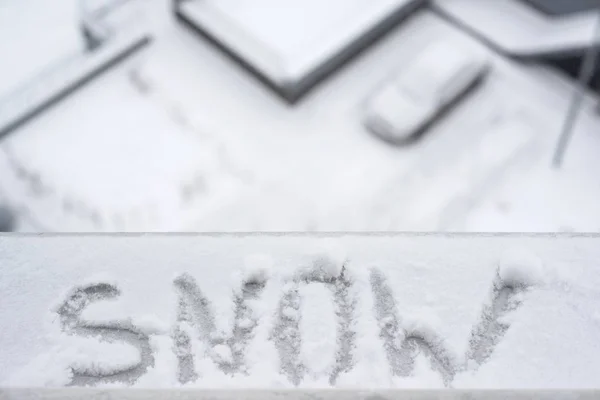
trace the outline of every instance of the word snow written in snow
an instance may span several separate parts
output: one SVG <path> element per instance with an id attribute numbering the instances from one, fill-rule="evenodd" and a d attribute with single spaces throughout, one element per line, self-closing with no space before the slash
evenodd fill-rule
<path id="1" fill-rule="evenodd" d="M 273 278 L 273 261 L 267 256 L 250 257 L 240 286 L 233 291 L 234 322 L 230 331 L 225 333 L 218 329 L 213 303 L 190 274 L 179 275 L 172 283 L 177 294 L 176 321 L 172 327 L 159 334 L 170 337 L 177 367 L 174 378 L 181 384 L 193 383 L 203 379 L 202 371 L 210 364 L 222 373 L 243 378 L 268 369 L 296 386 L 306 381 L 334 385 L 345 375 L 352 372 L 360 344 L 356 330 L 356 322 L 364 312 L 357 310 L 360 296 L 372 296 L 371 314 L 377 323 L 378 337 L 391 373 L 399 377 L 410 377 L 414 372 L 417 355 L 425 355 L 432 370 L 436 372 L 446 386 L 450 386 L 457 373 L 476 369 L 487 361 L 511 325 L 507 316 L 519 307 L 526 291 L 535 285 L 541 273 L 541 263 L 536 257 L 508 256 L 500 263 L 490 287 L 490 299 L 484 299 L 482 311 L 468 339 L 468 349 L 464 357 L 459 357 L 448 350 L 442 337 L 429 325 L 405 321 L 400 314 L 394 294 L 383 271 L 377 268 L 368 270 L 368 291 L 358 286 L 344 259 L 335 260 L 326 256 L 317 257 L 284 277 Z M 74 288 L 57 310 L 62 330 L 73 337 L 83 338 L 98 337 L 105 346 L 128 345 L 138 352 L 131 360 L 107 369 L 99 351 L 87 359 L 71 364 L 71 385 L 91 385 L 117 382 L 131 384 L 136 382 L 155 366 L 156 353 L 150 337 L 158 335 L 135 321 L 108 319 L 94 321 L 84 318 L 84 310 L 92 303 L 117 298 L 121 293 L 116 284 L 100 282 Z"/>

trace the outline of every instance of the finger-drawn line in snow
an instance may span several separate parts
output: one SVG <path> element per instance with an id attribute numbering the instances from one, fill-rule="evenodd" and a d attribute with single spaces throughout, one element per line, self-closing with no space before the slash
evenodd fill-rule
<path id="1" fill-rule="evenodd" d="M 387 285 L 385 277 L 381 271 L 372 269 L 370 279 L 375 302 L 375 315 L 380 327 L 380 334 L 392 372 L 396 375 L 406 377 L 413 373 L 416 356 L 420 350 L 429 360 L 433 370 L 439 372 L 446 386 L 450 386 L 456 374 L 469 368 L 471 360 L 478 366 L 486 362 L 511 325 L 501 319 L 515 310 L 522 304 L 521 295 L 528 285 L 508 283 L 503 281 L 498 272 L 492 284 L 491 301 L 484 305 L 479 321 L 472 329 L 465 361 L 462 365 L 446 348 L 443 339 L 431 330 L 421 332 L 417 331 L 410 331 L 402 326 L 401 318 L 391 288 Z"/>
<path id="2" fill-rule="evenodd" d="M 484 305 L 478 322 L 471 331 L 467 353 L 461 358 L 449 351 L 441 335 L 428 327 L 419 332 L 404 323 L 392 291 L 383 272 L 375 268 L 370 270 L 369 281 L 374 303 L 373 311 L 380 328 L 379 334 L 392 373 L 397 376 L 406 377 L 413 375 L 417 356 L 422 353 L 429 361 L 433 370 L 439 373 L 446 386 L 451 386 L 456 374 L 486 362 L 509 328 L 509 324 L 504 317 L 518 309 L 527 286 L 503 280 L 498 272 L 492 283 L 490 299 Z M 173 281 L 179 296 L 176 322 L 172 330 L 174 349 L 178 361 L 177 378 L 183 385 L 203 378 L 196 368 L 194 360 L 200 358 L 209 359 L 223 372 L 231 375 L 248 373 L 249 366 L 246 361 L 248 346 L 253 339 L 259 320 L 252 305 L 253 301 L 261 298 L 266 287 L 273 282 L 265 277 L 260 279 L 250 278 L 243 280 L 239 289 L 234 291 L 232 302 L 233 312 L 233 325 L 228 335 L 218 332 L 213 304 L 192 276 L 184 273 Z M 283 284 L 281 297 L 272 317 L 274 321 L 268 340 L 272 342 L 279 356 L 280 371 L 294 385 L 299 385 L 308 378 L 315 378 L 312 370 L 301 356 L 304 347 L 300 326 L 306 316 L 302 305 L 309 300 L 302 295 L 303 290 L 310 286 L 319 288 L 328 295 L 333 311 L 331 318 L 335 320 L 333 332 L 335 344 L 328 346 L 333 359 L 321 373 L 334 386 L 339 376 L 354 367 L 353 353 L 356 343 L 354 329 L 357 294 L 351 295 L 353 283 L 344 265 L 334 273 L 323 273 L 323 260 L 318 260 L 311 266 L 275 284 Z M 121 341 L 135 346 L 141 354 L 141 363 L 129 369 L 109 375 L 94 374 L 74 369 L 71 385 L 88 385 L 103 382 L 120 382 L 133 383 L 155 364 L 149 341 L 149 337 L 131 324 L 122 322 L 90 323 L 80 319 L 82 311 L 92 302 L 116 298 L 121 292 L 114 286 L 104 282 L 75 288 L 57 311 L 65 333 L 86 336 L 100 336 L 101 340 L 112 342 Z"/>
<path id="3" fill-rule="evenodd" d="M 174 338 L 178 360 L 178 379 L 183 384 L 194 381 L 200 377 L 194 367 L 193 340 L 200 339 L 205 345 L 205 356 L 212 360 L 222 371 L 229 374 L 245 373 L 246 368 L 244 356 L 249 342 L 252 338 L 258 321 L 247 301 L 259 298 L 267 283 L 260 281 L 246 281 L 242 283 L 242 288 L 234 298 L 234 326 L 230 337 L 220 337 L 215 330 L 215 319 L 212 304 L 203 293 L 193 277 L 185 274 L 175 279 L 175 285 L 180 294 L 180 299 L 178 305 L 177 326 L 174 330 Z M 306 366 L 299 360 L 301 340 L 299 329 L 299 321 L 302 317 L 300 310 L 301 299 L 299 293 L 300 286 L 312 283 L 321 283 L 332 293 L 335 303 L 337 322 L 337 344 L 335 365 L 329 376 L 329 381 L 333 384 L 340 373 L 351 368 L 351 351 L 354 341 L 354 334 L 350 329 L 352 318 L 352 301 L 348 295 L 349 282 L 342 273 L 339 277 L 325 278 L 316 274 L 301 276 L 289 282 L 280 301 L 276 316 L 276 322 L 270 336 L 279 354 L 281 371 L 293 383 L 298 385 L 307 371 Z"/>
<path id="4" fill-rule="evenodd" d="M 205 356 L 209 357 L 223 371 L 231 374 L 245 371 L 244 353 L 256 325 L 256 318 L 248 304 L 248 300 L 258 298 L 265 286 L 264 282 L 244 281 L 240 293 L 235 294 L 234 302 L 235 312 L 234 310 L 235 320 L 232 335 L 227 338 L 218 335 L 215 328 L 215 319 L 211 302 L 206 298 L 193 277 L 185 274 L 176 278 L 175 285 L 180 294 L 177 316 L 177 325 L 174 330 L 174 338 L 178 360 L 178 379 L 183 384 L 194 381 L 199 377 L 195 370 L 194 363 L 194 356 L 191 343 L 196 336 L 203 341 L 206 347 Z"/>
<path id="5" fill-rule="evenodd" d="M 527 286 L 523 285 L 516 285 L 504 282 L 497 273 L 494 280 L 491 292 L 491 303 L 484 304 L 479 323 L 472 330 L 467 356 L 467 360 L 473 360 L 476 364 L 480 365 L 487 361 L 498 344 L 510 327 L 510 324 L 501 319 L 508 314 L 514 311 L 522 304 L 522 300 L 521 296 Z"/>
<path id="6" fill-rule="evenodd" d="M 62 328 L 67 334 L 89 337 L 97 337 L 102 341 L 113 343 L 124 342 L 136 347 L 140 354 L 141 362 L 131 368 L 108 375 L 99 373 L 94 375 L 88 371 L 81 371 L 76 368 L 72 368 L 73 376 L 70 385 L 75 386 L 84 386 L 108 382 L 118 382 L 133 383 L 146 372 L 148 368 L 154 365 L 154 357 L 149 342 L 148 336 L 135 328 L 132 324 L 111 322 L 90 326 L 80 319 L 83 310 L 93 302 L 117 298 L 120 294 L 119 289 L 113 285 L 105 283 L 98 283 L 75 288 L 57 310 Z"/>
<path id="7" fill-rule="evenodd" d="M 455 362 L 445 349 L 442 339 L 431 332 L 408 331 L 402 327 L 400 318 L 391 288 L 387 284 L 384 276 L 378 269 L 372 269 L 370 279 L 375 302 L 375 315 L 380 327 L 380 335 L 392 372 L 397 376 L 408 377 L 413 373 L 415 361 L 418 352 L 422 351 L 430 361 L 432 368 L 440 373 L 447 386 L 452 380 L 456 372 Z"/>

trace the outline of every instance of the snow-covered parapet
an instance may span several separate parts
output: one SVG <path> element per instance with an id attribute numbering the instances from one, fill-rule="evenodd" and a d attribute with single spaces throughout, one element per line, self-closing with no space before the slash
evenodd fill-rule
<path id="1" fill-rule="evenodd" d="M 600 299 L 596 289 L 600 283 L 596 260 L 600 259 L 600 236 L 388 235 L 353 235 L 333 237 L 278 235 L 120 236 L 0 236 L 3 301 L 0 305 L 0 318 L 12 322 L 0 328 L 0 384 L 6 386 L 131 385 L 135 387 L 286 388 L 365 388 L 565 387 L 594 387 L 600 365 L 597 315 Z"/>

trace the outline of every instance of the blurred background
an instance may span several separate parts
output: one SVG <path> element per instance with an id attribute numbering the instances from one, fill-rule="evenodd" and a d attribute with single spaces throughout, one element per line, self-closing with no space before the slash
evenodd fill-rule
<path id="1" fill-rule="evenodd" d="M 600 0 L 217 0 L 0 0 L 0 231 L 40 232 L 283 231 L 448 231 L 600 232 L 600 124 L 599 89 Z"/>

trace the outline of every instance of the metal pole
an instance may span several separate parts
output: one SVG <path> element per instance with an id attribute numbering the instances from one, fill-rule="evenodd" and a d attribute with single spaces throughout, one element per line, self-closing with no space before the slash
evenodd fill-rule
<path id="1" fill-rule="evenodd" d="M 573 133 L 573 129 L 582 106 L 586 89 L 587 86 L 594 73 L 599 52 L 600 52 L 600 47 L 597 40 L 600 35 L 600 9 L 594 30 L 591 44 L 586 54 L 580 70 L 578 84 L 574 95 L 566 118 L 562 130 L 555 152 L 553 160 L 553 167 L 558 168 L 561 166 L 563 158 Z"/>

